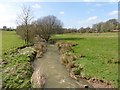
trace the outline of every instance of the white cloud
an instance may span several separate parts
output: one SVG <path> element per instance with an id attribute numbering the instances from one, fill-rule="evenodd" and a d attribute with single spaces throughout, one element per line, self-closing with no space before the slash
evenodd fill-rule
<path id="1" fill-rule="evenodd" d="M 95 2 L 95 0 L 83 0 L 83 2 Z"/>
<path id="2" fill-rule="evenodd" d="M 105 1 L 101 0 L 81 0 L 84 2 L 119 2 L 119 0 L 103 0 Z"/>
<path id="3" fill-rule="evenodd" d="M 36 4 L 32 5 L 33 8 L 37 8 L 38 9 L 42 7 L 38 4 Z"/>
<path id="4" fill-rule="evenodd" d="M 91 21 L 95 20 L 99 17 L 96 16 L 93 16 L 91 17 L 90 17 L 86 20 Z"/>
<path id="5" fill-rule="evenodd" d="M 44 0 L 1 0 L 1 2 L 44 2 Z"/>
<path id="6" fill-rule="evenodd" d="M 119 2 L 119 0 L 109 0 L 109 2 Z"/>
<path id="7" fill-rule="evenodd" d="M 92 27 L 93 24 L 100 22 L 100 21 L 97 16 L 93 16 L 86 19 L 82 20 L 80 20 L 78 22 L 79 27 L 89 27 L 87 26 Z"/>
<path id="8" fill-rule="evenodd" d="M 53 0 L 0 0 L 0 2 L 118 2 L 120 0 L 103 0 L 105 1 L 101 0 L 57 0 L 59 1 Z"/>
<path id="9" fill-rule="evenodd" d="M 97 4 L 95 5 L 99 7 L 103 5 L 99 3 L 97 3 Z"/>
<path id="10" fill-rule="evenodd" d="M 64 14 L 64 11 L 62 11 L 60 12 L 58 13 L 62 15 Z"/>
<path id="11" fill-rule="evenodd" d="M 118 15 L 118 11 L 116 10 L 109 12 L 108 15 L 113 16 L 117 16 Z"/>
<path id="12" fill-rule="evenodd" d="M 0 13 L 1 11 L 0 16 L 0 28 L 4 27 L 2 26 L 12 27 L 16 27 L 16 21 L 17 17 L 16 12 L 17 10 L 13 8 L 15 7 L 9 4 L 4 3 L 0 3 Z"/>

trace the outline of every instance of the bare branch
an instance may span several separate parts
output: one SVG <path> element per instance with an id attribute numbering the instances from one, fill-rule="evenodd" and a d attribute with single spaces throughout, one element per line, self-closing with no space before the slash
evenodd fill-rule
<path id="1" fill-rule="evenodd" d="M 27 43 L 31 40 L 29 40 L 30 37 L 29 36 L 31 32 L 30 30 L 31 26 L 32 18 L 33 20 L 32 11 L 30 7 L 23 6 L 21 12 L 18 16 L 17 23 L 19 27 L 20 28 L 16 31 L 20 30 L 18 31 L 22 33 L 19 33 L 22 38 L 24 39 L 26 44 L 29 44 Z"/>

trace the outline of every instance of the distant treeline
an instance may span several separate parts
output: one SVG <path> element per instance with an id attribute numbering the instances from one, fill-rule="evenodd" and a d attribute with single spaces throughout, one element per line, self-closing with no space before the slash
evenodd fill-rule
<path id="1" fill-rule="evenodd" d="M 7 28 L 5 29 L 0 29 L 0 30 L 5 31 L 16 31 L 16 29 Z"/>
<path id="2" fill-rule="evenodd" d="M 100 22 L 92 25 L 92 28 L 88 27 L 84 28 L 85 27 L 78 28 L 80 29 L 72 28 L 63 28 L 59 31 L 58 32 L 59 34 L 68 33 L 96 33 L 109 32 L 118 32 L 120 29 L 120 23 L 116 20 L 118 19 L 109 19 L 108 21 L 104 22 Z M 9 31 L 14 31 L 17 29 L 6 28 L 2 28 L 4 29 L 0 29 L 0 30 Z"/>
<path id="3" fill-rule="evenodd" d="M 15 31 L 16 29 L 9 27 L 9 28 L 6 26 L 2 26 L 4 27 L 0 29 L 0 30 L 7 31 Z"/>
<path id="4" fill-rule="evenodd" d="M 105 22 L 101 22 L 99 23 L 93 24 L 92 28 L 88 27 L 84 28 L 85 27 L 78 28 L 80 29 L 71 28 L 67 29 L 65 28 L 63 29 L 63 33 L 71 33 L 75 32 L 80 33 L 96 33 L 109 32 L 115 32 L 120 30 L 120 23 L 115 19 L 109 19 L 109 20 Z"/>

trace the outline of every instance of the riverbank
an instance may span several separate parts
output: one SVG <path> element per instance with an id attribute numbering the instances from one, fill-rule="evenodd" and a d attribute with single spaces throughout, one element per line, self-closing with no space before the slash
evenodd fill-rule
<path id="1" fill-rule="evenodd" d="M 21 48 L 24 47 L 23 46 L 21 47 L 18 47 L 23 49 L 15 49 L 8 51 L 4 53 L 3 52 L 2 62 L 1 60 L 0 64 L 2 67 L 2 89 L 15 88 L 31 88 L 31 84 L 30 79 L 33 72 L 32 63 L 36 55 L 36 51 L 35 53 L 34 48 L 30 47 L 26 47 L 25 45 L 24 48 Z"/>
<path id="2" fill-rule="evenodd" d="M 77 43 L 77 45 L 76 46 L 72 48 L 74 52 L 74 53 L 82 57 L 76 58 L 78 59 L 74 61 L 75 64 L 79 64 L 83 67 L 82 74 L 83 78 L 85 77 L 92 80 L 93 78 L 93 82 L 103 81 L 112 85 L 112 87 L 118 87 L 119 80 L 118 79 L 118 64 L 120 64 L 116 62 L 118 62 L 118 45 L 117 40 L 118 38 L 117 33 L 88 33 L 82 34 L 77 33 L 73 34 L 66 34 L 56 35 L 52 37 L 52 40 L 59 41 L 68 42 Z M 99 86 L 98 88 L 100 88 Z M 94 80 L 95 79 L 97 80 Z"/>

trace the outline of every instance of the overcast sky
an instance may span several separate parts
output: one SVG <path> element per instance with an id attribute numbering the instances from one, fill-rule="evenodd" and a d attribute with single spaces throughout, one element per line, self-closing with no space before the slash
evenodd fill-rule
<path id="1" fill-rule="evenodd" d="M 44 0 L 44 3 L 43 0 L 9 0 L 1 0 L 0 3 L 0 28 L 2 28 L 4 26 L 15 28 L 17 24 L 16 23 L 17 16 L 20 12 L 21 8 L 23 5 L 23 4 L 26 6 L 30 6 L 33 12 L 34 19 L 36 19 L 45 16 L 50 15 L 54 15 L 64 23 L 64 27 L 71 28 L 78 28 L 83 27 L 92 26 L 92 24 L 103 21 L 105 21 L 112 18 L 118 18 L 118 4 L 117 0 L 82 0 L 64 0 L 64 3 L 63 0 L 59 1 L 60 2 L 55 2 L 55 0 Z"/>

